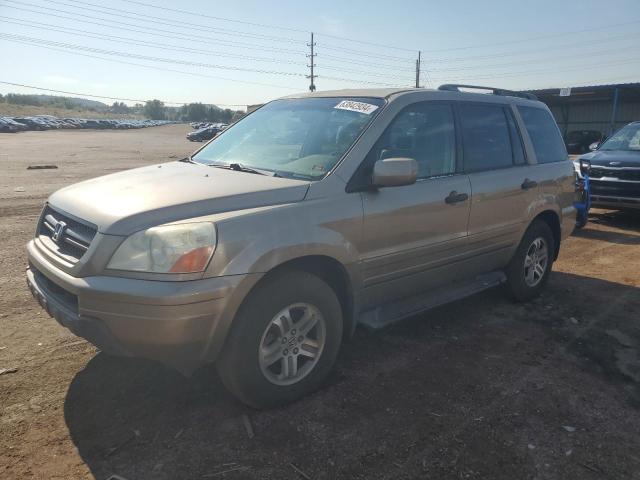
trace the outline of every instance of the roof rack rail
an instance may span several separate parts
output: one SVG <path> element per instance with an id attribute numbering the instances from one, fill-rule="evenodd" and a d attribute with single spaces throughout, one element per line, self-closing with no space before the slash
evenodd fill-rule
<path id="1" fill-rule="evenodd" d="M 455 84 L 445 84 L 439 86 L 437 90 L 446 91 L 455 91 L 460 92 L 460 88 L 472 89 L 481 90 L 485 90 L 490 91 L 493 95 L 507 96 L 511 96 L 523 98 L 533 100 L 538 100 L 538 98 L 533 94 L 525 92 L 520 92 L 497 88 L 471 85 Z"/>

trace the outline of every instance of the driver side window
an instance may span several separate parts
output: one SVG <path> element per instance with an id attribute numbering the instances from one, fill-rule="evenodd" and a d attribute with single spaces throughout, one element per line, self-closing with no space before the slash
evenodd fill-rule
<path id="1" fill-rule="evenodd" d="M 447 104 L 428 102 L 422 102 L 410 106 L 401 111 L 383 134 L 376 147 L 376 160 L 395 157 L 406 157 L 415 159 L 418 164 L 418 178 L 424 178 L 448 175 L 455 173 L 456 163 L 456 148 L 454 116 L 451 105 Z"/>

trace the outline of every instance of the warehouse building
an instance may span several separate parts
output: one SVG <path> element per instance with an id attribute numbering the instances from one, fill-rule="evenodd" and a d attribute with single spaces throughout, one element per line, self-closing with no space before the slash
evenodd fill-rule
<path id="1" fill-rule="evenodd" d="M 528 91 L 535 95 L 550 108 L 565 138 L 570 132 L 581 131 L 596 131 L 605 136 L 609 136 L 612 132 L 632 121 L 640 120 L 640 83 L 589 86 L 569 88 L 556 88 Z"/>

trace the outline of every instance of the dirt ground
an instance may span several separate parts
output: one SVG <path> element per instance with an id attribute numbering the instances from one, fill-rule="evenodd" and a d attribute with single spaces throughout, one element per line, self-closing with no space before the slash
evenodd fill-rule
<path id="1" fill-rule="evenodd" d="M 17 368 L 17 372 L 0 375 L 0 479 L 105 479 L 115 473 L 127 479 L 430 479 L 640 479 L 640 217 L 596 210 L 589 225 L 565 242 L 545 295 L 530 304 L 512 304 L 495 289 L 408 320 L 381 332 L 358 330 L 354 339 L 343 347 L 335 372 L 322 390 L 288 407 L 264 412 L 254 411 L 236 402 L 222 387 L 212 368 L 202 369 L 190 380 L 149 361 L 109 357 L 71 334 L 46 315 L 31 298 L 24 281 L 25 244 L 32 235 L 41 204 L 52 190 L 79 180 L 134 166 L 180 158 L 197 147 L 185 141 L 186 126 L 177 125 L 129 131 L 49 131 L 0 136 L 0 368 Z M 25 170 L 29 164 L 58 164 L 58 170 Z M 249 421 L 255 436 L 249 439 L 244 418 Z"/>

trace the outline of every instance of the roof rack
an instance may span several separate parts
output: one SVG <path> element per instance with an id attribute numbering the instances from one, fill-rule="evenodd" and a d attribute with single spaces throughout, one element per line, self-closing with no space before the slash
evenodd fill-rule
<path id="1" fill-rule="evenodd" d="M 460 92 L 460 88 L 481 90 L 485 90 L 489 91 L 494 95 L 518 97 L 527 99 L 532 100 L 538 100 L 536 96 L 533 94 L 525 92 L 520 92 L 497 88 L 480 86 L 457 84 L 445 84 L 439 86 L 437 90 L 446 91 L 455 91 Z"/>

